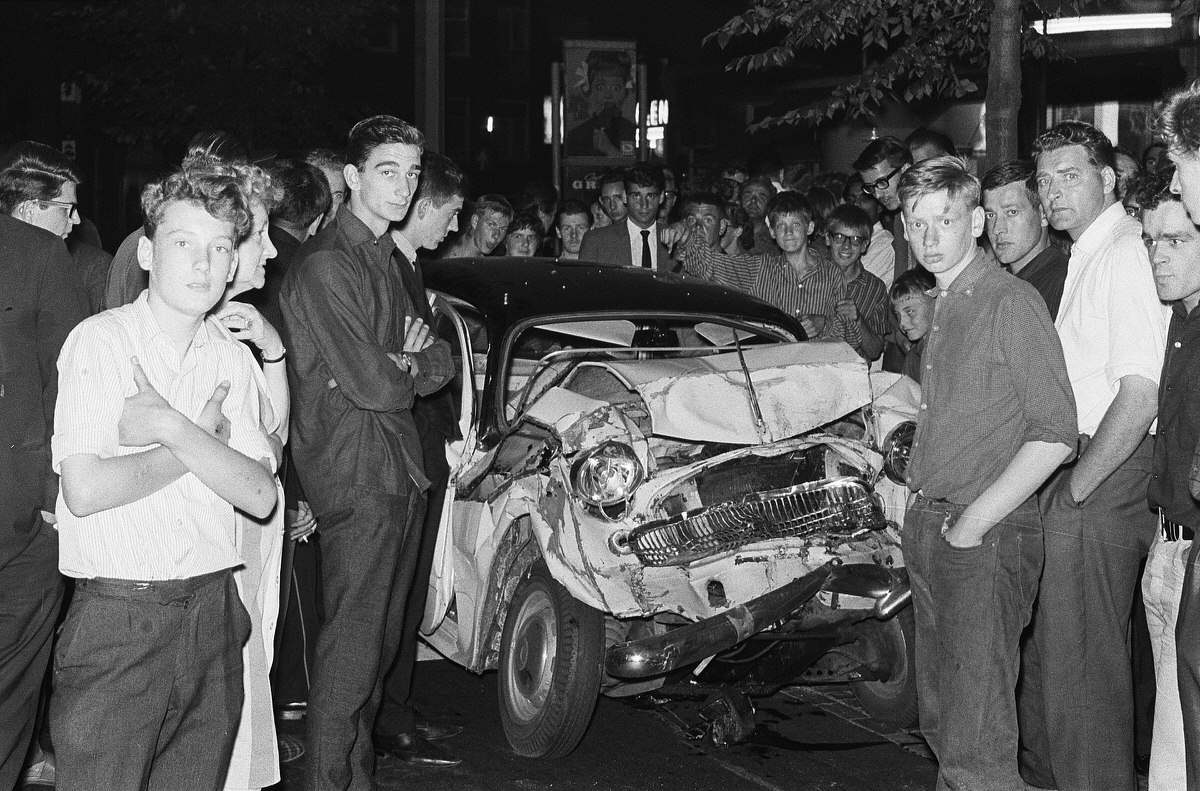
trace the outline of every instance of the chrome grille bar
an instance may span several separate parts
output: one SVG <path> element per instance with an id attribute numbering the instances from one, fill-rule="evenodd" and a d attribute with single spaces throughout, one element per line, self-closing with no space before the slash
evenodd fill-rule
<path id="1" fill-rule="evenodd" d="M 868 485 L 859 478 L 843 477 L 754 494 L 742 500 L 704 507 L 646 524 L 629 532 L 629 546 L 645 566 L 683 565 L 764 540 L 807 537 L 821 534 L 842 538 L 849 538 L 886 526 L 886 520 Z"/>

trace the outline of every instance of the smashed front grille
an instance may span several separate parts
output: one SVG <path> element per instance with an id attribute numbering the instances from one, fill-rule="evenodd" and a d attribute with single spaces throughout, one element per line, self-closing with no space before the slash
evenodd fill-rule
<path id="1" fill-rule="evenodd" d="M 886 526 L 886 520 L 868 485 L 859 478 L 845 477 L 757 493 L 737 502 L 727 502 L 694 510 L 650 523 L 629 532 L 628 545 L 645 566 L 682 565 L 764 540 L 805 537 L 820 534 L 848 538 Z"/>

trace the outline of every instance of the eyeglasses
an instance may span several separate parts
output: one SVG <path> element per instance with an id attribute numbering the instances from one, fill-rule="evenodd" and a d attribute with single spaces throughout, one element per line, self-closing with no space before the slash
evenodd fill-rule
<path id="1" fill-rule="evenodd" d="M 891 179 L 899 172 L 903 166 L 900 166 L 893 170 L 889 174 L 870 184 L 864 183 L 863 187 L 863 191 L 873 196 L 877 190 L 883 190 L 887 188 Z"/>
<path id="2" fill-rule="evenodd" d="M 66 209 L 68 218 L 78 219 L 79 216 L 77 204 L 73 203 L 46 199 L 36 201 L 40 204 L 46 204 L 61 208 Z"/>
<path id="3" fill-rule="evenodd" d="M 831 245 L 838 246 L 848 243 L 856 247 L 864 245 L 869 241 L 869 237 L 857 235 L 851 235 L 835 232 L 828 233 L 828 238 Z"/>

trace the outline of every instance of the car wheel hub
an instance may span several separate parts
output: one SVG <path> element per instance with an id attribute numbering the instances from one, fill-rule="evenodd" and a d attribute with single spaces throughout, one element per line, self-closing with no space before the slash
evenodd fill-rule
<path id="1" fill-rule="evenodd" d="M 515 717 L 523 721 L 531 721 L 543 710 L 553 679 L 553 670 L 557 646 L 557 630 L 554 609 L 549 597 L 544 591 L 539 590 L 532 593 L 515 615 L 509 672 L 504 680 Z"/>

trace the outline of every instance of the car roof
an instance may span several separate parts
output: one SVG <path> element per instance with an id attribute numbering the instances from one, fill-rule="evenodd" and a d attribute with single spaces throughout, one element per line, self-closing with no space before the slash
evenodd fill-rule
<path id="1" fill-rule="evenodd" d="M 581 312 L 634 311 L 641 312 L 705 314 L 752 320 L 785 328 L 799 338 L 805 337 L 796 320 L 770 304 L 741 292 L 690 276 L 634 268 L 546 258 L 478 257 L 430 261 L 422 263 L 425 285 L 465 301 L 480 310 L 498 330 L 541 315 Z"/>

